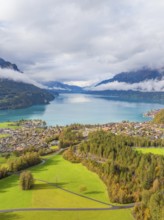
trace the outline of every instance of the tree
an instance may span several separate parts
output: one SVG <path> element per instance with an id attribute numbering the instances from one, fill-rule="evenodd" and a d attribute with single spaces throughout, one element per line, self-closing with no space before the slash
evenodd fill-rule
<path id="1" fill-rule="evenodd" d="M 160 191 L 155 193 L 151 196 L 149 204 L 149 206 L 152 219 L 153 220 L 162 220 L 162 208 L 164 205 L 164 200 L 163 196 L 162 191 Z"/>
<path id="2" fill-rule="evenodd" d="M 25 171 L 21 173 L 20 178 L 20 185 L 22 190 L 28 190 L 32 188 L 34 184 L 34 180 L 33 176 L 30 171 Z"/>

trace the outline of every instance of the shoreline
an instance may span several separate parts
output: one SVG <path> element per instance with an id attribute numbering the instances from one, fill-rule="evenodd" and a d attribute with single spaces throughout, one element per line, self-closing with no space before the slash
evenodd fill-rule
<path id="1" fill-rule="evenodd" d="M 151 110 L 143 114 L 144 117 L 148 117 L 153 119 L 162 109 L 154 109 L 156 110 Z"/>

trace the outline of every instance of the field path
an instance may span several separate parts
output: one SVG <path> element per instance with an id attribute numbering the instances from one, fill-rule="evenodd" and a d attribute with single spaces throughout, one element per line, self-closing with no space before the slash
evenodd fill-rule
<path id="1" fill-rule="evenodd" d="M 106 208 L 22 208 L 4 209 L 0 210 L 0 213 L 16 212 L 21 211 L 56 211 L 108 211 L 112 210 L 127 209 L 134 207 L 134 204 L 131 204 L 119 206 L 108 203 L 103 202 L 99 200 L 97 200 L 93 198 L 88 197 L 84 195 L 79 194 L 63 188 L 54 183 L 49 182 L 44 180 L 38 179 L 34 179 L 36 180 L 50 185 L 54 186 L 54 187 L 71 194 L 75 195 L 79 197 L 82 197 L 86 199 L 91 200 L 98 203 L 103 204 L 107 206 Z M 61 153 L 61 152 L 65 150 L 66 149 L 60 149 L 59 151 L 55 152 L 52 156 L 52 157 L 56 155 Z M 45 163 L 47 161 L 43 159 L 40 165 Z M 22 172 L 20 171 L 16 173 L 19 175 Z"/>
<path id="2" fill-rule="evenodd" d="M 117 209 L 130 208 L 134 207 L 134 204 L 133 203 L 131 204 L 120 206 L 116 206 L 112 204 L 103 202 L 99 200 L 97 200 L 93 198 L 88 197 L 84 195 L 79 194 L 63 188 L 54 183 L 51 183 L 44 180 L 36 179 L 35 180 L 45 183 L 49 184 L 55 187 L 56 188 L 60 189 L 68 193 L 70 193 L 77 196 L 90 200 L 103 204 L 109 206 L 109 208 L 104 208 L 108 210 Z M 90 210 L 94 210 L 96 209 L 92 209 Z M 80 208 L 79 210 L 81 210 Z M 85 208 L 84 209 L 85 211 Z M 102 209 L 103 211 L 103 208 Z"/>
<path id="3" fill-rule="evenodd" d="M 108 206 L 110 207 L 104 208 L 24 208 L 8 209 L 0 210 L 0 213 L 16 212 L 19 211 L 106 211 L 122 209 L 128 209 L 133 207 L 134 205 L 135 204 L 131 204 L 123 206 L 117 206 L 100 201 L 83 195 L 79 194 L 63 188 L 58 186 L 56 185 L 58 184 L 51 183 L 43 180 L 37 179 L 35 179 L 35 180 L 46 183 L 52 185 L 56 188 L 60 189 L 68 193 L 70 193 L 77 196 L 82 197 L 86 199 L 88 199 Z"/>
<path id="4" fill-rule="evenodd" d="M 113 210 L 124 209 L 128 209 L 133 207 L 131 206 L 113 206 L 109 208 L 22 208 L 10 209 L 0 210 L 0 213 L 14 212 L 21 211 L 21 212 L 24 211 L 108 211 Z"/>

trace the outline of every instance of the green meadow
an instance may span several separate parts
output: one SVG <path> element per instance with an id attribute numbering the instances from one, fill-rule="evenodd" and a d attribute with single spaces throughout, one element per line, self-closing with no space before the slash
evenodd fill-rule
<path id="1" fill-rule="evenodd" d="M 0 138 L 4 138 L 10 136 L 9 134 L 0 134 Z"/>
<path id="2" fill-rule="evenodd" d="M 45 220 L 50 220 L 48 219 L 55 220 L 101 220 L 133 220 L 133 218 L 131 214 L 131 210 L 129 209 L 127 210 L 123 209 L 121 210 L 101 211 L 68 211 L 70 212 L 62 211 L 44 211 L 26 212 L 22 212 L 4 213 L 0 213 L 0 219 L 3 220 L 28 220 L 32 219 Z"/>
<path id="3" fill-rule="evenodd" d="M 108 196 L 107 190 L 105 184 L 99 179 L 98 175 L 90 171 L 85 167 L 81 164 L 74 164 L 67 161 L 63 159 L 62 155 L 58 155 L 54 156 L 50 155 L 52 156 L 45 157 L 45 163 L 36 166 L 30 169 L 32 172 L 35 179 L 40 179 L 35 181 L 35 185 L 33 189 L 28 191 L 22 191 L 19 186 L 19 179 L 18 175 L 13 175 L 4 179 L 0 180 L 0 209 L 21 208 L 106 208 L 110 206 L 104 204 L 81 197 L 62 190 L 58 188 L 51 184 L 47 184 L 38 180 L 42 180 L 54 183 L 63 188 L 86 196 L 103 202 L 110 203 Z M 70 220 L 79 219 L 94 219 L 96 220 L 101 219 L 101 220 L 105 219 L 120 220 L 120 216 L 124 216 L 124 219 L 129 220 L 133 219 L 131 215 L 131 209 L 124 209 L 126 210 L 102 211 L 78 211 L 74 212 L 72 211 L 68 212 L 62 211 L 63 212 L 51 211 L 42 211 L 22 212 L 6 213 L 0 214 L 0 220 L 11 219 L 32 219 L 35 215 L 37 219 L 56 219 L 60 220 L 68 219 L 68 215 Z M 85 187 L 85 191 L 79 190 L 83 187 Z"/>
<path id="4" fill-rule="evenodd" d="M 164 155 L 164 148 L 153 148 L 149 147 L 151 148 L 135 148 L 136 151 L 137 149 L 137 151 L 142 153 L 145 154 L 150 153 L 160 155 Z"/>
<path id="5" fill-rule="evenodd" d="M 0 209 L 11 208 L 37 207 L 87 207 L 106 207 L 105 205 L 94 202 L 86 199 L 63 191 L 49 184 L 38 181 L 35 181 L 35 186 L 32 190 L 28 191 L 22 191 L 19 186 L 19 178 L 17 175 L 13 175 L 0 181 L 0 194 L 1 192 L 0 201 Z M 108 195 L 105 184 L 102 182 L 96 174 L 87 170 L 83 165 L 79 164 L 73 164 L 63 159 L 62 155 L 58 155 L 54 157 L 50 156 L 43 165 L 39 165 L 30 169 L 32 171 L 34 178 L 44 180 L 52 183 L 56 183 L 57 185 L 74 192 L 79 193 L 98 200 L 109 203 Z M 85 186 L 87 190 L 84 192 L 80 192 L 80 187 Z M 14 198 L 14 205 L 11 199 L 11 197 Z"/>
<path id="6" fill-rule="evenodd" d="M 0 128 L 4 128 L 17 129 L 20 127 L 15 125 L 14 126 L 14 122 L 3 122 L 1 123 L 0 124 Z"/>

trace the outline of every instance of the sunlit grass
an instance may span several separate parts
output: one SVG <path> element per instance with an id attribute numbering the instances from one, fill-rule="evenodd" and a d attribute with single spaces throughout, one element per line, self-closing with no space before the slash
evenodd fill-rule
<path id="1" fill-rule="evenodd" d="M 43 212 L 45 211 L 27 212 L 18 212 L 6 213 L 0 214 L 0 219 L 3 220 L 28 220 L 32 219 L 47 220 L 91 220 L 132 220 L 134 219 L 131 214 L 131 210 L 129 209 L 122 209 L 122 210 L 102 211 L 71 211 L 67 212 L 63 211 L 49 211 Z"/>
<path id="2" fill-rule="evenodd" d="M 3 122 L 1 123 L 0 124 L 0 128 L 9 128 L 15 130 L 13 129 L 17 129 L 20 127 L 14 124 L 16 123 L 12 122 Z"/>
<path id="3" fill-rule="evenodd" d="M 163 155 L 164 157 L 164 148 L 153 148 L 149 147 L 151 148 L 147 148 L 143 147 L 145 148 L 135 148 L 136 151 L 137 149 L 137 151 L 142 153 L 145 154 L 150 153 L 159 155 Z"/>

